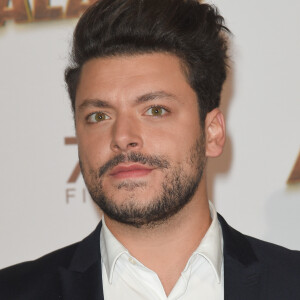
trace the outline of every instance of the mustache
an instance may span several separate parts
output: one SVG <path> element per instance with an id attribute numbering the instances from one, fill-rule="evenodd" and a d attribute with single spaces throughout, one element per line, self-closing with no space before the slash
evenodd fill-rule
<path id="1" fill-rule="evenodd" d="M 140 153 L 136 152 L 132 152 L 125 155 L 126 154 L 121 154 L 116 156 L 103 165 L 99 170 L 99 177 L 103 176 L 106 172 L 110 170 L 116 166 L 121 163 L 128 162 L 140 163 L 144 165 L 149 165 L 149 166 L 162 169 L 169 168 L 170 164 L 167 159 L 161 156 L 153 155 L 147 155 Z"/>

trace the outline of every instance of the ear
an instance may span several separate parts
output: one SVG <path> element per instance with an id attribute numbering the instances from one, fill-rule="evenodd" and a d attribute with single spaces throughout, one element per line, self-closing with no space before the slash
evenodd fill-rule
<path id="1" fill-rule="evenodd" d="M 205 120 L 206 147 L 206 156 L 209 157 L 216 157 L 220 155 L 222 153 L 225 142 L 226 137 L 224 116 L 221 111 L 217 108 L 215 108 L 215 109 L 208 113 Z"/>

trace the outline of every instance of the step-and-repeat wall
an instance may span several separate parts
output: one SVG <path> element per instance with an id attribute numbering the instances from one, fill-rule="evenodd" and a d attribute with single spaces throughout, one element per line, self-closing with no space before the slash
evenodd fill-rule
<path id="1" fill-rule="evenodd" d="M 64 69 L 68 62 L 72 35 L 78 16 L 92 2 L 73 0 L 57 0 L 11 1 L 0 2 L 0 181 L 0 237 L 1 245 L 0 268 L 26 260 L 30 260 L 81 239 L 94 229 L 100 218 L 100 213 L 89 197 L 78 168 L 77 150 L 72 115 L 63 77 Z M 209 195 L 219 211 L 232 226 L 247 234 L 294 249 L 300 249 L 300 136 L 300 17 L 300 2 L 296 0 L 283 1 L 277 0 L 214 0 L 213 2 L 223 14 L 232 33 L 230 56 L 232 61 L 228 80 L 225 85 L 221 107 L 227 119 L 228 138 L 223 156 L 208 162 Z"/>

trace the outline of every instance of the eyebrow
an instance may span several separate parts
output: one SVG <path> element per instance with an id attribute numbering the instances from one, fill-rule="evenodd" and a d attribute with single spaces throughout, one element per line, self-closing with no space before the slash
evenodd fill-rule
<path id="1" fill-rule="evenodd" d="M 159 91 L 155 92 L 151 92 L 138 97 L 135 102 L 137 103 L 137 104 L 146 102 L 160 99 L 165 98 L 171 100 L 175 100 L 176 98 L 174 95 L 163 91 Z"/>
<path id="2" fill-rule="evenodd" d="M 137 97 L 135 101 L 136 104 L 144 103 L 150 101 L 152 101 L 164 98 L 169 100 L 173 100 L 177 99 L 175 95 L 162 91 L 159 91 L 155 92 L 151 92 Z M 107 101 L 99 99 L 85 99 L 83 103 L 78 107 L 79 110 L 83 110 L 83 109 L 88 107 L 107 108 L 113 108 L 113 106 Z"/>
<path id="3" fill-rule="evenodd" d="M 85 99 L 83 103 L 80 106 L 79 104 L 78 110 L 83 110 L 85 108 L 89 107 L 106 108 L 112 108 L 112 105 L 108 102 L 104 100 L 98 99 Z"/>

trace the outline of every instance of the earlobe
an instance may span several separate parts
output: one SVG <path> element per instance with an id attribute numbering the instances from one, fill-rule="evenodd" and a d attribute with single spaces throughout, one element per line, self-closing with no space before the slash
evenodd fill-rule
<path id="1" fill-rule="evenodd" d="M 206 156 L 209 157 L 216 157 L 218 156 L 222 153 L 226 138 L 225 125 L 224 115 L 222 113 L 218 108 L 215 108 L 215 109 L 208 113 L 206 117 L 205 123 L 206 143 Z"/>

